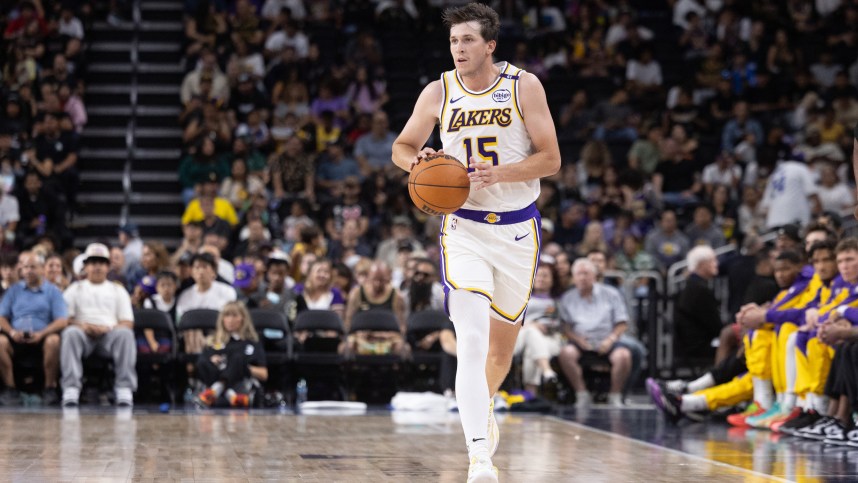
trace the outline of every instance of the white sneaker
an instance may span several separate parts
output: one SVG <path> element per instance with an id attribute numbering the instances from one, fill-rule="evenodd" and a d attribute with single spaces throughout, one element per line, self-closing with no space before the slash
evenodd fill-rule
<path id="1" fill-rule="evenodd" d="M 498 483 L 498 470 L 492 463 L 490 458 L 482 458 L 474 455 L 471 459 L 468 474 L 468 483 Z"/>
<path id="2" fill-rule="evenodd" d="M 73 387 L 68 387 L 63 390 L 62 401 L 62 407 L 77 407 L 79 404 L 80 389 Z"/>
<path id="3" fill-rule="evenodd" d="M 128 407 L 133 406 L 133 391 L 129 388 L 115 388 L 116 398 L 116 402 L 117 406 L 122 407 Z"/>
<path id="4" fill-rule="evenodd" d="M 625 407 L 624 406 L 622 398 L 622 394 L 618 393 L 608 393 L 608 405 L 612 407 L 619 408 Z"/>
<path id="5" fill-rule="evenodd" d="M 489 456 L 492 457 L 496 452 L 499 445 L 499 430 L 496 419 L 494 415 L 494 401 L 491 401 L 489 407 L 488 430 L 487 429 L 488 440 Z"/>

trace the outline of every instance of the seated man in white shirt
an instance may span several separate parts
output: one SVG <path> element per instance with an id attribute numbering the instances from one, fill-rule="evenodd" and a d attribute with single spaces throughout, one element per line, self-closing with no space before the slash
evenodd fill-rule
<path id="1" fill-rule="evenodd" d="M 62 403 L 64 407 L 78 407 L 83 373 L 83 359 L 95 352 L 111 358 L 114 364 L 116 405 L 127 407 L 133 405 L 133 392 L 137 388 L 136 359 L 136 344 L 133 328 L 134 318 L 130 297 L 124 287 L 107 280 L 110 251 L 104 244 L 92 243 L 85 250 L 84 266 L 88 278 L 74 283 L 64 291 L 64 298 L 68 308 L 69 326 L 62 332 L 61 351 L 62 386 L 63 390 Z"/>
<path id="2" fill-rule="evenodd" d="M 230 285 L 216 280 L 217 272 L 217 261 L 210 253 L 199 253 L 192 258 L 191 275 L 195 283 L 183 291 L 177 300 L 176 311 L 177 320 L 180 321 L 185 312 L 195 309 L 210 309 L 220 311 L 226 303 L 237 300 L 236 290 Z M 184 333 L 185 353 L 198 353 L 202 351 L 204 339 L 202 331 L 189 330 Z"/>

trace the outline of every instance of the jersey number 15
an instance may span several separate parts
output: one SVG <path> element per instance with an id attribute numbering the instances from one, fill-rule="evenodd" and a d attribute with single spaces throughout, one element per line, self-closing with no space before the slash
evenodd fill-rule
<path id="1" fill-rule="evenodd" d="M 497 147 L 497 137 L 478 137 L 476 140 L 478 157 L 477 162 L 481 159 L 484 162 L 491 162 L 492 165 L 497 166 L 499 163 L 498 153 L 491 149 Z M 473 148 L 473 138 L 465 138 L 463 142 L 466 152 L 468 165 L 470 163 L 470 159 L 474 157 Z M 468 172 L 475 171 L 469 165 Z"/>

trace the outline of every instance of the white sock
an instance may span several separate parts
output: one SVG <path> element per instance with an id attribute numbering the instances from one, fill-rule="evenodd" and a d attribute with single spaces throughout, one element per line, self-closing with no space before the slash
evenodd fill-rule
<path id="1" fill-rule="evenodd" d="M 687 386 L 687 392 L 692 393 L 712 387 L 715 385 L 715 381 L 711 373 L 707 372 L 704 375 L 697 379 L 688 383 Z"/>
<path id="2" fill-rule="evenodd" d="M 688 387 L 688 383 L 684 380 L 680 379 L 666 381 L 665 386 L 669 392 L 676 393 L 685 393 Z"/>
<path id="3" fill-rule="evenodd" d="M 797 398 L 795 393 L 791 392 L 788 392 L 783 394 L 782 410 L 786 411 L 790 411 L 796 407 Z"/>
<path id="4" fill-rule="evenodd" d="M 705 396 L 692 394 L 682 396 L 680 408 L 682 412 L 690 412 L 703 411 L 708 410 L 707 402 Z"/>
<path id="5" fill-rule="evenodd" d="M 485 370 L 489 346 L 489 301 L 482 296 L 463 290 L 455 290 L 448 295 L 448 306 L 457 336 L 457 348 L 456 399 L 470 457 L 484 453 L 488 456 L 487 437 L 488 403 L 489 393 Z"/>
<path id="6" fill-rule="evenodd" d="M 768 410 L 772 405 L 774 398 L 774 393 L 771 380 L 767 380 L 753 377 L 753 388 L 754 400 L 764 409 Z"/>
<path id="7" fill-rule="evenodd" d="M 211 387 L 216 396 L 216 397 L 220 397 L 224 390 L 224 384 L 221 382 L 215 382 Z"/>
<path id="8" fill-rule="evenodd" d="M 786 361 L 785 365 L 786 375 L 786 392 L 789 393 L 795 390 L 797 375 L 796 357 L 795 353 L 796 349 L 796 340 L 798 332 L 793 332 L 788 338 L 786 348 Z"/>
<path id="9" fill-rule="evenodd" d="M 828 405 L 829 401 L 827 396 L 813 393 L 808 393 L 808 399 L 811 404 L 811 408 L 821 415 L 828 415 Z"/>
<path id="10" fill-rule="evenodd" d="M 775 400 L 778 404 L 782 406 L 783 404 L 784 398 L 784 394 L 782 393 L 775 393 Z"/>
<path id="11" fill-rule="evenodd" d="M 812 406 L 809 401 L 809 398 L 804 396 L 798 396 L 797 399 L 797 406 L 803 410 L 807 411 L 808 410 L 812 409 Z"/>

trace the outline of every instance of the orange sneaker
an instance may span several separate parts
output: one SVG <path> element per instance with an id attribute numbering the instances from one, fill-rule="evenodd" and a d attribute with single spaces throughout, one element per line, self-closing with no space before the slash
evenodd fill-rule
<path id="1" fill-rule="evenodd" d="M 780 418 L 772 422 L 769 427 L 771 431 L 775 432 L 779 432 L 780 427 L 787 422 L 791 421 L 801 416 L 802 412 L 801 408 L 795 407 L 790 412 L 785 414 Z"/>
<path id="2" fill-rule="evenodd" d="M 201 392 L 198 396 L 196 402 L 200 405 L 206 407 L 210 407 L 217 401 L 217 396 L 212 388 L 208 388 Z"/>
<path id="3" fill-rule="evenodd" d="M 727 417 L 727 422 L 734 427 L 749 427 L 746 422 L 746 418 L 759 415 L 765 412 L 765 409 L 761 407 L 755 402 L 751 403 L 747 409 L 741 413 L 733 414 Z"/>
<path id="4" fill-rule="evenodd" d="M 229 402 L 232 407 L 249 407 L 249 397 L 247 394 L 239 393 L 232 392 L 229 397 Z"/>

